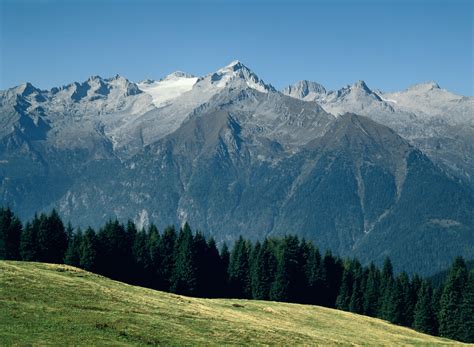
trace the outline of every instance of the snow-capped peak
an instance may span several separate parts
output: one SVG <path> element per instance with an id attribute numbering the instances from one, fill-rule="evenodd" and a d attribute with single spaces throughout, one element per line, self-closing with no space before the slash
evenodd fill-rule
<path id="1" fill-rule="evenodd" d="M 416 84 L 408 88 L 406 91 L 419 92 L 427 92 L 431 90 L 438 89 L 440 89 L 440 87 L 437 83 L 433 81 L 430 81 L 428 82 Z"/>
<path id="2" fill-rule="evenodd" d="M 181 78 L 193 78 L 197 77 L 193 75 L 185 72 L 181 71 L 178 70 L 168 75 L 164 78 L 162 80 L 180 79 Z"/>
<path id="3" fill-rule="evenodd" d="M 275 91 L 274 87 L 268 84 L 265 84 L 263 80 L 262 80 L 246 66 L 238 60 L 234 60 L 229 64 L 222 68 L 218 70 L 214 73 L 203 78 L 200 80 L 205 80 L 210 79 L 210 83 L 214 86 L 219 88 L 223 88 L 229 85 L 230 83 L 244 81 L 248 87 L 266 93 L 270 91 Z"/>

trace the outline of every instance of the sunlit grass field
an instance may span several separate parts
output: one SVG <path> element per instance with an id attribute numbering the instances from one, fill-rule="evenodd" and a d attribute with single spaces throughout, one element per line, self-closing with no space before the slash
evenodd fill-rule
<path id="1" fill-rule="evenodd" d="M 326 308 L 313 306 L 249 300 L 205 299 L 191 298 L 128 285 L 68 266 L 37 263 L 0 261 L 0 345 L 20 344 L 89 345 L 143 345 L 170 344 L 241 345 L 270 344 L 282 345 L 309 344 L 330 345 L 334 344 L 377 345 L 415 345 L 453 344 L 457 342 L 426 335 L 376 319 Z"/>

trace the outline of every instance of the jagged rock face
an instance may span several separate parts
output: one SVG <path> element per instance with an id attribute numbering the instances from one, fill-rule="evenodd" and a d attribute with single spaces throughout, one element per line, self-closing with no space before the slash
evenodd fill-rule
<path id="1" fill-rule="evenodd" d="M 351 112 L 366 116 L 393 129 L 412 144 L 422 150 L 433 161 L 474 188 L 474 98 L 455 95 L 446 90 L 442 89 L 434 82 L 419 84 L 400 92 L 386 93 L 371 90 L 362 80 L 353 85 L 345 87 L 339 90 L 307 95 L 291 92 L 300 86 L 302 81 L 281 91 L 286 95 L 308 101 L 316 101 L 327 111 L 337 116 L 346 112 Z M 304 83 L 315 83 L 305 81 Z"/>
<path id="2" fill-rule="evenodd" d="M 219 241 L 233 241 L 239 234 L 255 240 L 268 235 L 295 233 L 313 241 L 323 249 L 329 248 L 341 255 L 357 255 L 365 261 L 381 261 L 385 255 L 393 255 L 397 269 L 430 273 L 447 265 L 458 251 L 469 257 L 474 256 L 472 245 L 474 240 L 473 195 L 470 187 L 453 179 L 436 166 L 421 152 L 393 130 L 367 118 L 353 114 L 334 116 L 306 97 L 317 93 L 320 97 L 351 103 L 366 95 L 365 107 L 387 103 L 384 95 L 373 92 L 362 82 L 337 92 L 327 92 L 319 85 L 304 83 L 288 91 L 293 98 L 276 91 L 241 63 L 234 62 L 216 72 L 200 78 L 180 72 L 172 74 L 159 81 L 148 80 L 135 84 L 119 76 L 111 79 L 92 77 L 87 81 L 44 92 L 26 84 L 0 93 L 1 140 L 0 145 L 0 192 L 3 204 L 8 204 L 24 218 L 36 212 L 56 207 L 67 220 L 83 226 L 101 224 L 108 218 L 133 219 L 142 227 L 153 221 L 161 227 L 188 221 L 195 227 L 212 235 Z M 423 262 L 418 261 L 420 252 L 424 252 Z"/>

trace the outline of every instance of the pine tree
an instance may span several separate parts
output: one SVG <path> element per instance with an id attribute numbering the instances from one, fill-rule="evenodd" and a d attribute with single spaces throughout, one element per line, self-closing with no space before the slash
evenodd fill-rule
<path id="1" fill-rule="evenodd" d="M 354 262 L 353 271 L 354 281 L 350 298 L 349 305 L 349 311 L 356 313 L 363 313 L 363 300 L 364 284 L 363 273 L 361 265 L 356 259 Z"/>
<path id="2" fill-rule="evenodd" d="M 466 342 L 470 343 L 474 343 L 474 270 L 471 270 L 468 277 L 468 280 L 463 293 L 463 300 L 460 309 L 461 318 L 462 322 L 460 334 L 460 340 Z"/>
<path id="3" fill-rule="evenodd" d="M 41 214 L 39 218 L 39 226 L 37 234 L 38 250 L 38 260 L 43 262 L 54 263 L 63 263 L 65 254 L 68 244 L 68 240 L 64 225 L 56 210 L 53 209 L 49 215 Z"/>
<path id="4" fill-rule="evenodd" d="M 68 247 L 65 254 L 65 258 L 64 262 L 69 265 L 79 267 L 80 265 L 80 255 L 81 251 L 80 249 L 82 242 L 82 238 L 83 236 L 80 227 L 74 235 L 69 224 L 67 229 L 68 239 Z"/>
<path id="5" fill-rule="evenodd" d="M 130 244 L 130 238 L 124 226 L 116 220 L 109 220 L 99 231 L 97 235 L 98 250 L 97 255 L 97 270 L 102 274 L 113 279 L 129 282 L 133 267 L 132 244 Z"/>
<path id="6" fill-rule="evenodd" d="M 213 292 L 213 285 L 214 277 L 215 273 L 211 273 L 210 269 L 212 265 L 210 258 L 210 254 L 206 240 L 203 234 L 199 231 L 194 234 L 193 247 L 195 256 L 196 272 L 196 278 L 197 282 L 196 287 L 196 291 L 195 295 L 202 297 L 211 297 L 211 292 Z M 216 267 L 220 266 L 217 262 Z"/>
<path id="7" fill-rule="evenodd" d="M 262 245 L 258 251 L 256 255 L 256 259 L 254 267 L 252 282 L 252 294 L 254 299 L 263 300 L 268 300 L 270 296 L 270 290 L 273 283 L 275 279 L 275 275 L 277 264 L 276 259 L 269 241 L 268 239 L 265 239 Z"/>
<path id="8" fill-rule="evenodd" d="M 429 334 L 434 335 L 436 332 L 436 326 L 435 313 L 433 309 L 432 293 L 432 289 L 430 285 L 427 281 L 423 281 L 419 290 L 418 297 L 414 311 L 414 315 L 413 328 L 419 331 Z"/>
<path id="9" fill-rule="evenodd" d="M 223 287 L 222 294 L 218 296 L 226 298 L 230 296 L 229 283 L 229 273 L 230 253 L 228 247 L 226 243 L 224 243 L 221 249 L 220 254 L 220 260 L 223 273 L 222 275 L 223 277 Z"/>
<path id="10" fill-rule="evenodd" d="M 92 271 L 93 272 L 97 271 L 98 264 L 98 242 L 97 237 L 95 232 L 92 228 L 88 227 L 84 233 L 81 239 L 80 248 L 80 258 L 79 263 L 80 267 L 88 271 Z"/>
<path id="11" fill-rule="evenodd" d="M 270 299 L 277 301 L 295 302 L 299 302 L 298 293 L 299 293 L 298 288 L 301 288 L 304 276 L 301 258 L 299 241 L 296 236 L 287 236 L 283 241 L 282 247 L 283 246 L 281 258 L 278 264 L 276 272 L 275 279 L 270 292 Z"/>
<path id="12" fill-rule="evenodd" d="M 151 286 L 151 277 L 149 274 L 151 264 L 151 260 L 149 248 L 149 235 L 146 231 L 142 230 L 135 233 L 133 247 L 134 271 L 134 275 L 133 282 L 147 287 Z"/>
<path id="13" fill-rule="evenodd" d="M 305 296 L 307 303 L 312 304 L 320 304 L 321 300 L 321 294 L 323 291 L 323 281 L 321 271 L 321 256 L 318 249 L 314 248 L 313 244 L 309 242 L 309 250 L 306 263 L 305 271 L 305 275 L 307 279 L 307 292 Z"/>
<path id="14" fill-rule="evenodd" d="M 171 281 L 171 291 L 182 295 L 195 296 L 198 292 L 198 284 L 196 256 L 196 251 L 194 245 L 194 240 L 191 229 L 187 223 L 180 230 L 175 247 L 174 258 L 174 266 Z"/>
<path id="15" fill-rule="evenodd" d="M 455 259 L 447 277 L 441 298 L 439 317 L 439 334 L 441 336 L 453 339 L 459 339 L 461 334 L 462 321 L 461 310 L 461 306 L 463 298 L 462 295 L 465 289 L 468 275 L 465 262 L 461 256 Z"/>
<path id="16" fill-rule="evenodd" d="M 230 295 L 234 298 L 251 298 L 250 259 L 250 244 L 241 237 L 240 237 L 235 243 L 230 256 L 230 260 L 228 269 L 229 281 L 229 287 Z"/>
<path id="17" fill-rule="evenodd" d="M 336 308 L 342 310 L 349 311 L 349 305 L 351 300 L 351 296 L 354 283 L 354 276 L 353 272 L 352 261 L 347 260 L 345 263 L 342 280 L 338 296 L 336 300 Z"/>
<path id="18" fill-rule="evenodd" d="M 378 313 L 378 305 L 380 293 L 380 286 L 381 278 L 380 272 L 372 262 L 369 267 L 367 277 L 366 288 L 364 292 L 363 310 L 364 314 L 369 316 L 376 317 Z"/>
<path id="19" fill-rule="evenodd" d="M 168 291 L 171 289 L 171 283 L 175 261 L 176 240 L 177 238 L 176 231 L 174 227 L 167 227 L 159 241 L 158 253 L 155 253 L 153 262 L 156 267 L 156 288 L 161 290 Z"/>
<path id="20" fill-rule="evenodd" d="M 22 230 L 22 226 L 20 221 L 13 213 L 9 208 L 0 208 L 0 259 L 13 260 L 20 260 L 20 241 Z"/>
<path id="21" fill-rule="evenodd" d="M 336 303 L 336 299 L 339 292 L 342 280 L 343 271 L 344 267 L 342 261 L 333 257 L 331 252 L 327 251 L 324 256 L 322 261 L 321 268 L 321 275 L 323 283 L 323 291 L 321 296 L 322 300 L 321 305 L 334 308 Z"/>
<path id="22" fill-rule="evenodd" d="M 38 233 L 39 229 L 40 221 L 39 217 L 35 214 L 33 219 L 31 222 L 27 222 L 23 231 L 21 235 L 20 244 L 20 251 L 21 259 L 25 261 L 39 261 Z"/>
<path id="23" fill-rule="evenodd" d="M 148 229 L 148 240 L 149 238 L 148 244 L 149 260 L 150 262 L 148 271 L 149 281 L 149 286 L 155 289 L 159 289 L 159 275 L 158 271 L 161 264 L 161 255 L 159 249 L 160 247 L 161 237 L 157 228 L 154 224 L 151 224 Z"/>
<path id="24" fill-rule="evenodd" d="M 392 310 L 393 300 L 392 296 L 395 289 L 395 286 L 393 276 L 393 268 L 390 259 L 387 257 L 384 262 L 384 263 L 381 275 L 380 298 L 379 302 L 378 317 L 387 320 L 391 321 L 393 313 Z"/>

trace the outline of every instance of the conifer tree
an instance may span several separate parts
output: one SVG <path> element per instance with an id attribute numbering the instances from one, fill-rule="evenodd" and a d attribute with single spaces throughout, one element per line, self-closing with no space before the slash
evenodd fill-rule
<path id="1" fill-rule="evenodd" d="M 305 269 L 304 269 L 307 280 L 307 292 L 305 297 L 305 301 L 310 304 L 320 304 L 321 300 L 321 293 L 324 291 L 323 286 L 324 286 L 323 281 L 321 270 L 321 256 L 318 249 L 314 248 L 313 244 L 309 242 L 309 247 L 306 265 Z"/>
<path id="2" fill-rule="evenodd" d="M 270 299 L 278 301 L 295 302 L 299 302 L 298 293 L 298 288 L 301 288 L 304 276 L 301 258 L 299 242 L 298 238 L 295 236 L 287 236 L 283 241 L 282 247 L 283 246 L 281 258 L 278 264 L 275 277 L 275 280 L 272 286 L 270 294 Z"/>
<path id="3" fill-rule="evenodd" d="M 63 263 L 65 254 L 68 244 L 67 235 L 62 221 L 55 209 L 48 215 L 44 214 L 40 215 L 40 221 L 37 235 L 38 249 L 38 260 L 43 262 L 54 263 Z"/>
<path id="4" fill-rule="evenodd" d="M 352 261 L 348 260 L 345 264 L 343 272 L 342 280 L 338 296 L 336 300 L 336 308 L 342 310 L 349 311 L 349 305 L 351 300 L 351 296 L 354 283 L 354 277 Z"/>
<path id="5" fill-rule="evenodd" d="M 441 336 L 453 339 L 459 339 L 461 334 L 462 321 L 461 306 L 463 299 L 463 294 L 467 281 L 468 275 L 466 265 L 462 257 L 455 258 L 455 260 L 450 270 L 444 286 L 443 292 L 441 297 L 439 317 L 439 334 Z"/>
<path id="6" fill-rule="evenodd" d="M 122 281 L 129 282 L 131 277 L 131 272 L 133 268 L 132 245 L 129 243 L 130 239 L 123 225 L 116 220 L 109 220 L 99 231 L 97 235 L 98 248 L 97 257 L 97 261 L 98 271 L 105 276 Z"/>
<path id="7" fill-rule="evenodd" d="M 230 253 L 228 247 L 226 243 L 224 243 L 221 249 L 220 254 L 220 260 L 223 273 L 223 290 L 221 295 L 219 296 L 224 298 L 230 296 L 229 283 L 229 273 Z"/>
<path id="8" fill-rule="evenodd" d="M 88 227 L 82 236 L 80 246 L 80 262 L 79 260 L 80 267 L 88 271 L 95 272 L 97 269 L 97 262 L 98 254 L 97 256 L 98 248 L 98 242 L 97 237 L 95 232 L 92 228 Z"/>
<path id="9" fill-rule="evenodd" d="M 174 255 L 174 265 L 171 280 L 171 290 L 172 292 L 184 295 L 195 296 L 198 292 L 198 284 L 196 256 L 196 250 L 194 246 L 194 239 L 188 223 L 186 223 L 180 230 L 176 243 Z"/>
<path id="10" fill-rule="evenodd" d="M 432 290 L 431 286 L 427 281 L 423 281 L 419 290 L 418 297 L 414 311 L 414 315 L 413 328 L 419 331 L 429 334 L 434 335 L 436 331 L 436 326 L 435 313 L 433 309 Z"/>
<path id="11" fill-rule="evenodd" d="M 230 256 L 230 260 L 228 269 L 229 281 L 229 287 L 230 295 L 235 298 L 251 298 L 250 259 L 250 244 L 241 237 L 235 242 L 235 243 Z"/>
<path id="12" fill-rule="evenodd" d="M 364 314 L 369 316 L 376 317 L 378 313 L 378 305 L 380 293 L 380 286 L 381 278 L 380 272 L 373 263 L 371 263 L 368 270 L 366 286 L 364 293 L 363 304 L 363 310 Z"/>
<path id="13" fill-rule="evenodd" d="M 352 290 L 350 297 L 349 306 L 349 311 L 356 313 L 363 313 L 363 302 L 364 282 L 362 268 L 360 263 L 355 259 L 353 269 L 353 276 L 354 280 Z"/>
<path id="14" fill-rule="evenodd" d="M 141 285 L 149 287 L 151 284 L 151 277 L 149 273 L 151 264 L 151 258 L 149 248 L 149 235 L 144 229 L 135 233 L 133 247 L 134 271 L 134 275 L 133 282 Z"/>
<path id="15" fill-rule="evenodd" d="M 270 291 L 273 281 L 274 283 L 277 264 L 276 259 L 268 239 L 265 239 L 261 247 L 256 252 L 256 259 L 254 267 L 252 282 L 252 293 L 254 299 L 263 300 L 268 300 L 270 296 Z"/>
<path id="16" fill-rule="evenodd" d="M 322 261 L 322 265 L 321 273 L 322 275 L 324 292 L 322 294 L 322 305 L 328 307 L 335 307 L 336 299 L 340 289 L 342 279 L 343 271 L 343 265 L 341 260 L 333 257 L 331 252 L 327 251 L 324 256 Z"/>
<path id="17" fill-rule="evenodd" d="M 39 255 L 37 238 L 38 238 L 39 223 L 40 223 L 38 216 L 36 214 L 31 222 L 27 222 L 21 236 L 20 243 L 20 251 L 21 259 L 25 261 L 38 261 L 38 257 Z"/>
<path id="18" fill-rule="evenodd" d="M 79 267 L 80 265 L 80 256 L 81 250 L 80 250 L 82 242 L 82 232 L 80 227 L 74 235 L 72 231 L 72 228 L 69 224 L 67 228 L 68 240 L 68 247 L 65 254 L 65 258 L 64 262 L 69 265 Z"/>
<path id="19" fill-rule="evenodd" d="M 0 259 L 13 260 L 20 260 L 20 241 L 21 237 L 22 227 L 20 220 L 14 215 L 10 208 L 0 208 Z"/>
<path id="20" fill-rule="evenodd" d="M 461 314 L 461 318 L 462 322 L 460 334 L 460 340 L 466 342 L 470 343 L 474 343 L 474 270 L 471 270 L 468 276 L 468 280 L 463 293 L 463 300 L 460 308 Z"/>
<path id="21" fill-rule="evenodd" d="M 156 226 L 152 223 L 148 229 L 148 239 L 149 265 L 148 273 L 149 279 L 149 285 L 151 288 L 158 289 L 159 285 L 158 275 L 159 276 L 158 270 L 161 263 L 161 255 L 159 250 L 160 244 L 160 239 L 161 237 L 158 230 Z"/>
<path id="22" fill-rule="evenodd" d="M 166 291 L 170 291 L 171 287 L 171 282 L 172 278 L 175 259 L 176 241 L 177 237 L 175 227 L 166 227 L 163 234 L 159 241 L 158 253 L 155 253 L 153 261 L 156 267 L 156 286 L 155 288 Z"/>

